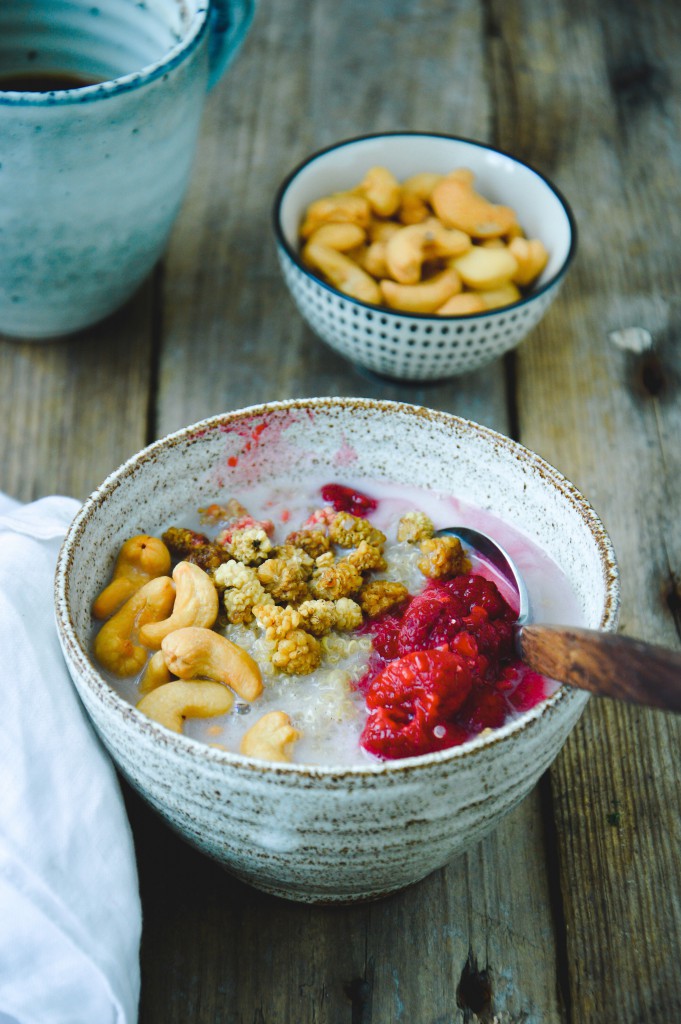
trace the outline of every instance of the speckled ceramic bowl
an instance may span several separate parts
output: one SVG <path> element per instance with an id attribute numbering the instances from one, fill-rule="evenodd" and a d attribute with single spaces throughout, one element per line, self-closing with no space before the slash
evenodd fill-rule
<path id="1" fill-rule="evenodd" d="M 592 508 L 567 480 L 535 454 L 491 430 L 453 416 L 419 407 L 360 399 L 325 398 L 275 403 L 221 415 L 168 436 L 131 458 L 88 499 L 71 526 L 60 555 L 56 577 L 56 613 L 61 644 L 77 690 L 101 738 L 124 775 L 178 832 L 237 876 L 266 891 L 301 901 L 348 901 L 373 898 L 415 883 L 481 838 L 526 795 L 557 754 L 586 703 L 586 693 L 562 688 L 540 705 L 493 733 L 453 749 L 396 762 L 349 768 L 265 764 L 167 731 L 118 697 L 99 673 L 90 653 L 91 605 L 124 538 L 141 531 L 161 532 L 181 510 L 214 501 L 223 487 L 236 496 L 246 484 L 264 480 L 304 483 L 311 471 L 324 466 L 338 479 L 351 470 L 353 477 L 379 478 L 454 494 L 499 516 L 534 540 L 558 563 L 572 583 L 587 626 L 614 630 L 618 611 L 618 576 L 610 542 Z"/>
<path id="2" fill-rule="evenodd" d="M 466 373 L 492 362 L 520 343 L 541 318 L 557 295 L 576 251 L 576 226 L 570 208 L 555 186 L 539 172 L 513 156 L 476 141 L 451 136 L 417 132 L 392 132 L 345 140 L 310 156 L 291 172 L 279 188 L 274 205 L 274 225 L 279 261 L 288 287 L 297 308 L 312 330 L 329 346 L 360 367 L 389 378 L 414 381 L 442 379 Z M 312 273 L 299 256 L 298 230 L 307 206 L 315 199 L 354 187 L 372 166 L 387 166 L 400 181 L 425 170 L 445 174 L 458 167 L 469 167 L 475 174 L 477 190 L 494 202 L 512 206 L 528 237 L 541 239 L 549 253 L 549 263 L 529 291 L 514 304 L 462 317 L 415 314 L 374 306 L 349 297 Z"/>

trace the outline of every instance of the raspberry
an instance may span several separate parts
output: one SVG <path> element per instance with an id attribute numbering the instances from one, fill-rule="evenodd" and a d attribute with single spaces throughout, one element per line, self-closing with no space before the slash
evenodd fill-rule
<path id="1" fill-rule="evenodd" d="M 445 748 L 465 739 L 467 734 L 451 720 L 471 692 L 472 682 L 470 673 L 463 659 L 445 648 L 413 652 L 390 663 L 372 681 L 366 695 L 366 703 L 370 713 L 360 741 L 365 749 L 382 757 L 403 757 Z"/>
<path id="2" fill-rule="evenodd" d="M 324 501 L 332 506 L 338 512 L 348 512 L 359 517 L 365 517 L 377 508 L 377 501 L 349 487 L 335 483 L 322 486 L 321 495 Z"/>
<path id="3" fill-rule="evenodd" d="M 472 733 L 477 733 L 486 728 L 497 728 L 503 724 L 507 716 L 508 708 L 502 694 L 488 689 L 481 689 L 474 692 L 466 703 L 457 717 L 457 721 Z"/>
<path id="4" fill-rule="evenodd" d="M 391 708 L 378 708 L 370 713 L 361 737 L 361 744 L 368 752 L 385 759 L 397 759 L 427 753 L 461 744 L 468 738 L 468 733 L 456 724 L 448 723 L 431 726 L 426 722 L 422 712 L 418 708 L 411 721 L 403 710 Z"/>
<path id="5" fill-rule="evenodd" d="M 509 699 L 514 708 L 518 711 L 526 711 L 541 702 L 546 697 L 545 681 L 542 676 L 526 668 L 521 664 L 517 665 L 519 681 L 513 692 L 509 694 Z"/>
<path id="6" fill-rule="evenodd" d="M 514 622 L 516 616 L 493 582 L 477 574 L 462 574 L 450 580 L 430 580 L 423 591 L 401 608 L 391 611 L 366 624 L 360 631 L 371 635 L 374 649 L 367 671 L 357 687 L 365 696 L 369 714 L 360 742 L 366 750 L 382 758 L 402 758 L 454 746 L 487 728 L 497 728 L 505 722 L 511 710 L 526 711 L 545 697 L 544 680 L 514 659 Z"/>
<path id="7" fill-rule="evenodd" d="M 398 637 L 398 649 L 401 656 L 416 650 L 424 650 L 449 641 L 454 637 L 461 627 L 461 622 L 464 611 L 463 606 L 445 590 L 437 586 L 427 588 L 410 602 L 404 614 Z"/>
<path id="8" fill-rule="evenodd" d="M 393 660 L 399 656 L 398 642 L 401 620 L 401 614 L 389 611 L 373 620 L 370 620 L 358 631 L 363 634 L 367 633 L 371 635 L 374 650 L 387 661 Z"/>

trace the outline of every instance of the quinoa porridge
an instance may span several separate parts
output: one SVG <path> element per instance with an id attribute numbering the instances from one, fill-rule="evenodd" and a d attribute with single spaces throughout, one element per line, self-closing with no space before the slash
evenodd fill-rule
<path id="1" fill-rule="evenodd" d="M 414 755 L 459 744 L 524 712 L 554 691 L 556 684 L 525 669 L 512 650 L 515 593 L 490 565 L 462 550 L 455 538 L 433 538 L 433 531 L 448 525 L 473 526 L 493 536 L 512 555 L 526 581 L 535 620 L 582 624 L 576 598 L 562 570 L 525 536 L 493 516 L 454 497 L 376 480 L 310 480 L 307 492 L 284 486 L 252 488 L 219 497 L 208 508 L 181 510 L 160 538 L 132 538 L 129 571 L 122 553 L 113 577 L 94 604 L 93 650 L 109 682 L 123 698 L 171 728 L 197 740 L 265 759 L 329 765 L 357 765 Z M 157 558 L 150 572 L 138 560 Z M 139 594 L 152 594 L 145 605 Z"/>

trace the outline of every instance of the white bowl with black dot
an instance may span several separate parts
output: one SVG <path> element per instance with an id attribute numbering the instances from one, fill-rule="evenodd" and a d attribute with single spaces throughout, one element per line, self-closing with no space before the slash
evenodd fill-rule
<path id="1" fill-rule="evenodd" d="M 555 186 L 530 165 L 488 145 L 458 137 L 412 132 L 394 132 L 346 140 L 318 152 L 299 164 L 281 184 L 274 203 L 274 226 L 280 266 L 293 299 L 305 321 L 324 342 L 356 365 L 388 378 L 418 381 L 438 380 L 466 373 L 488 364 L 519 344 L 538 322 L 557 295 L 576 249 L 576 227 L 570 208 Z M 314 275 L 301 261 L 297 232 L 309 203 L 323 196 L 352 188 L 360 182 L 369 168 L 377 165 L 388 167 L 399 181 L 425 170 L 443 174 L 463 165 L 474 171 L 476 190 L 492 201 L 513 207 L 528 238 L 540 238 L 549 253 L 548 265 L 523 299 L 503 308 L 464 316 L 442 316 L 405 313 L 364 303 L 348 296 Z"/>

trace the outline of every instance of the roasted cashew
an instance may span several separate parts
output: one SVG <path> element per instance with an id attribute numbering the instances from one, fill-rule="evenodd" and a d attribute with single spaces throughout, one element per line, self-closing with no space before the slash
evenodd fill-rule
<path id="1" fill-rule="evenodd" d="M 159 649 L 148 661 L 143 674 L 138 685 L 140 693 L 145 694 L 171 681 L 173 677 L 166 664 L 163 652 Z"/>
<path id="2" fill-rule="evenodd" d="M 434 188 L 431 199 L 434 211 L 445 226 L 462 230 L 474 238 L 479 239 L 502 236 L 511 230 L 517 221 L 515 212 L 509 207 L 493 204 L 476 192 L 472 186 L 459 178 L 448 176 Z"/>
<path id="3" fill-rule="evenodd" d="M 240 746 L 240 752 L 247 756 L 275 762 L 287 762 L 291 760 L 290 747 L 301 735 L 292 725 L 287 714 L 280 711 L 274 711 L 264 715 L 243 735 Z"/>
<path id="4" fill-rule="evenodd" d="M 175 595 L 175 586 L 169 576 L 164 576 L 151 580 L 145 584 L 101 627 L 94 640 L 94 654 L 103 667 L 118 676 L 133 676 L 142 669 L 148 654 L 146 648 L 135 642 L 135 632 L 141 632 L 144 627 L 166 617 L 172 608 Z"/>
<path id="5" fill-rule="evenodd" d="M 432 215 L 432 211 L 429 205 L 417 193 L 403 190 L 399 209 L 397 215 L 400 222 L 404 225 L 412 225 L 420 223 Z"/>
<path id="6" fill-rule="evenodd" d="M 306 212 L 305 217 L 300 229 L 301 238 L 307 239 L 323 224 L 331 222 L 352 223 L 364 229 L 368 227 L 371 217 L 371 207 L 366 197 L 348 192 L 344 192 L 321 198 L 311 203 Z"/>
<path id="7" fill-rule="evenodd" d="M 472 187 L 475 180 L 475 174 L 471 169 L 464 167 L 460 167 L 454 169 L 446 174 L 445 178 L 449 180 L 456 180 Z"/>
<path id="8" fill-rule="evenodd" d="M 174 732 L 181 733 L 184 720 L 188 718 L 205 718 L 225 714 L 231 709 L 234 699 L 232 693 L 225 687 L 218 683 L 210 682 L 188 682 L 180 680 L 174 680 L 151 691 L 138 702 L 137 709 Z"/>
<path id="9" fill-rule="evenodd" d="M 522 297 L 518 287 L 510 281 L 495 289 L 491 289 L 481 290 L 478 294 L 488 310 L 504 307 L 516 302 Z"/>
<path id="10" fill-rule="evenodd" d="M 353 223 L 332 223 L 323 224 L 313 232 L 309 240 L 309 244 L 321 244 L 338 251 L 347 252 L 363 244 L 366 239 L 366 231 L 358 225 Z"/>
<path id="11" fill-rule="evenodd" d="M 95 600 L 92 607 L 92 615 L 98 619 L 106 619 L 120 608 L 126 600 L 145 583 L 151 579 L 169 574 L 171 563 L 170 553 L 161 539 L 147 535 L 137 535 L 125 541 L 120 550 L 115 562 L 111 581 L 103 590 Z"/>
<path id="12" fill-rule="evenodd" d="M 542 242 L 536 238 L 530 240 L 520 237 L 515 237 L 509 242 L 508 249 L 517 261 L 518 268 L 512 279 L 514 283 L 522 287 L 531 284 L 542 272 L 548 261 L 548 253 Z"/>
<path id="13" fill-rule="evenodd" d="M 162 650 L 167 668 L 175 675 L 185 680 L 203 677 L 218 681 L 230 687 L 242 698 L 249 701 L 255 700 L 262 692 L 262 679 L 259 667 L 252 657 L 243 649 L 213 630 L 199 627 L 186 627 L 174 631 L 165 637 L 162 643 Z"/>
<path id="14" fill-rule="evenodd" d="M 488 308 L 478 292 L 462 292 L 453 296 L 449 299 L 440 307 L 436 311 L 437 315 L 448 316 L 457 316 L 473 314 L 483 312 Z"/>
<path id="15" fill-rule="evenodd" d="M 443 175 L 431 172 L 420 172 L 406 179 L 402 182 L 402 186 L 403 192 L 408 192 L 415 195 L 425 202 L 429 202 L 432 192 L 435 187 L 442 179 Z"/>
<path id="16" fill-rule="evenodd" d="M 517 261 L 507 248 L 495 249 L 485 248 L 481 246 L 473 246 L 467 253 L 452 260 L 451 264 L 459 274 L 465 285 L 472 289 L 478 290 L 498 288 L 506 284 L 512 279 L 518 268 Z"/>
<path id="17" fill-rule="evenodd" d="M 421 223 L 403 227 L 390 237 L 386 244 L 385 257 L 390 276 L 399 283 L 408 284 L 417 284 L 421 278 L 422 265 L 425 260 L 440 257 L 451 257 L 463 255 L 471 246 L 470 237 L 462 231 L 446 229 L 437 218 L 431 217 Z"/>
<path id="18" fill-rule="evenodd" d="M 356 191 L 365 196 L 375 214 L 382 217 L 388 217 L 395 213 L 400 204 L 401 190 L 400 185 L 395 176 L 386 168 L 379 165 L 368 170 L 363 180 L 357 188 Z"/>
<path id="19" fill-rule="evenodd" d="M 461 280 L 457 272 L 452 268 L 448 268 L 420 284 L 406 285 L 387 279 L 381 281 L 380 285 L 382 294 L 386 304 L 392 308 L 407 312 L 428 313 L 434 312 L 439 308 L 453 295 L 461 290 Z"/>
<path id="20" fill-rule="evenodd" d="M 379 287 L 372 277 L 354 261 L 342 253 L 325 246 L 308 243 L 303 250 L 303 259 L 311 267 L 320 271 L 334 286 L 347 295 L 365 302 L 375 304 L 380 303 L 381 297 Z"/>
<path id="21" fill-rule="evenodd" d="M 368 230 L 368 235 L 370 242 L 386 242 L 390 236 L 400 229 L 400 224 L 393 220 L 388 220 L 372 219 L 371 223 Z"/>
<path id="22" fill-rule="evenodd" d="M 388 276 L 388 269 L 386 261 L 386 241 L 377 240 L 369 245 L 360 256 L 358 260 L 363 269 L 375 278 L 380 278 Z"/>
<path id="23" fill-rule="evenodd" d="M 188 626 L 211 627 L 218 617 L 219 604 L 217 590 L 208 574 L 198 566 L 190 562 L 182 561 L 175 568 L 172 575 L 176 586 L 176 597 L 171 616 L 161 621 L 151 623 L 140 628 L 140 641 L 152 649 L 158 649 L 164 637 L 175 630 Z"/>

